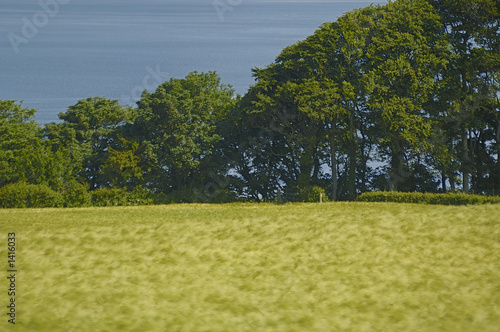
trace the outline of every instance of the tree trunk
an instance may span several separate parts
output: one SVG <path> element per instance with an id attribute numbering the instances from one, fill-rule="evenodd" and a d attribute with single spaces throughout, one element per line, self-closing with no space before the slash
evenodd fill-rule
<path id="1" fill-rule="evenodd" d="M 367 140 L 362 128 L 360 128 L 361 136 L 361 142 L 360 155 L 361 153 L 359 168 L 360 169 L 361 185 L 360 191 L 363 192 L 367 191 L 367 161 L 370 153 L 366 152 Z"/>
<path id="2" fill-rule="evenodd" d="M 298 184 L 299 188 L 304 189 L 310 186 L 311 182 L 311 175 L 313 168 L 313 152 L 314 146 L 311 138 L 308 138 L 309 141 L 307 143 L 304 151 L 301 156 L 300 161 L 300 173 L 298 177 Z"/>
<path id="3" fill-rule="evenodd" d="M 391 167 L 389 185 L 389 189 L 392 191 L 397 191 L 399 184 L 404 178 L 404 160 L 403 151 L 401 146 L 401 142 L 397 139 L 393 138 L 391 140 Z"/>
<path id="4" fill-rule="evenodd" d="M 336 201 L 337 197 L 338 184 L 337 171 L 336 150 L 335 139 L 334 135 L 335 129 L 335 125 L 336 124 L 332 123 L 332 127 L 330 131 L 329 140 L 330 138 L 331 168 L 332 173 L 331 188 L 331 197 L 332 201 Z"/>
<path id="5" fill-rule="evenodd" d="M 463 192 L 467 194 L 469 193 L 469 184 L 470 180 L 468 170 L 469 156 L 468 151 L 467 128 L 463 128 L 462 139 L 462 144 L 463 149 L 462 154 L 462 168 Z M 464 115 L 468 116 L 468 107 L 465 101 L 468 89 L 467 84 L 467 76 L 465 63 L 462 63 L 460 72 L 462 88 L 462 96 L 465 100 L 462 100 L 462 104 L 463 110 L 467 113 Z M 462 47 L 461 51 L 463 55 L 467 53 L 467 43 L 470 38 L 468 32 L 464 36 L 463 43 L 459 45 Z"/>
<path id="6" fill-rule="evenodd" d="M 349 180 L 348 184 L 349 198 L 350 200 L 354 200 L 356 196 L 356 189 L 355 185 L 356 181 L 356 156 L 357 144 L 355 134 L 354 114 L 354 110 L 351 110 L 350 115 L 350 121 L 349 144 Z"/>
<path id="7" fill-rule="evenodd" d="M 464 129 L 462 140 L 463 147 L 462 156 L 462 160 L 463 166 L 462 164 L 463 171 L 462 169 L 463 175 L 463 192 L 467 194 L 469 193 L 469 185 L 470 179 L 468 171 L 468 163 L 469 159 L 468 148 L 467 129 Z"/>
<path id="8" fill-rule="evenodd" d="M 497 157 L 497 164 L 499 164 L 500 166 L 500 119 L 497 115 L 497 122 L 496 139 Z"/>
<path id="9" fill-rule="evenodd" d="M 444 171 L 442 171 L 441 174 L 442 190 L 443 193 L 446 193 L 447 190 L 446 185 L 446 175 Z"/>
<path id="10" fill-rule="evenodd" d="M 313 151 L 314 151 L 313 154 L 314 165 L 312 178 L 313 184 L 317 179 L 318 181 L 319 172 L 321 167 L 320 162 L 318 156 L 317 148 L 315 147 Z"/>
<path id="11" fill-rule="evenodd" d="M 496 179 L 496 183 L 493 184 L 494 189 L 493 195 L 497 194 L 498 195 L 500 194 L 500 190 L 499 192 L 500 186 L 500 118 L 498 114 L 497 115 L 497 123 L 496 138 L 497 158 L 496 170 L 497 174 L 494 178 Z M 498 104 L 498 99 L 497 102 Z"/>
<path id="12" fill-rule="evenodd" d="M 450 190 L 453 192 L 455 192 L 455 175 L 452 173 L 450 173 L 448 177 L 450 182 Z"/>

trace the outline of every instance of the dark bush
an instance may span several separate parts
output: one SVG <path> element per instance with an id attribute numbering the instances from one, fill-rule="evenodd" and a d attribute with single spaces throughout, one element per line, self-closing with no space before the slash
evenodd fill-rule
<path id="1" fill-rule="evenodd" d="M 229 203 L 236 202 L 239 200 L 238 195 L 234 192 L 228 189 L 219 189 L 221 190 L 217 190 L 211 199 L 212 204 L 213 203 Z"/>
<path id="2" fill-rule="evenodd" d="M 319 186 L 315 185 L 302 188 L 297 187 L 291 188 L 287 188 L 279 194 L 276 200 L 278 203 L 295 202 L 319 202 L 322 195 L 322 201 L 325 202 L 329 201 L 328 196 L 323 188 Z"/>
<path id="3" fill-rule="evenodd" d="M 155 196 L 156 200 L 155 200 L 157 204 L 162 204 L 183 203 L 192 203 L 201 200 L 205 199 L 205 196 L 199 193 L 197 194 L 187 187 L 186 189 L 177 190 L 167 194 L 161 193 Z"/>
<path id="4" fill-rule="evenodd" d="M 150 205 L 155 203 L 155 198 L 148 192 L 150 191 L 145 190 L 140 187 L 136 187 L 132 192 L 128 192 L 125 188 L 104 188 L 96 190 L 91 192 L 92 196 L 92 202 L 93 206 L 99 207 L 108 206 L 122 206 L 145 205 Z"/>
<path id="5" fill-rule="evenodd" d="M 120 206 L 127 205 L 128 201 L 127 196 L 128 194 L 126 190 L 121 188 L 103 188 L 101 189 L 95 190 L 91 192 L 92 196 L 92 202 L 93 206 L 99 207 L 110 206 Z"/>

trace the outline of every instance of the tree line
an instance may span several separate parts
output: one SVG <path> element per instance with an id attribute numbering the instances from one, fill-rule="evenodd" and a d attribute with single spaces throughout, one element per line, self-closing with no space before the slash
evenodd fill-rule
<path id="1" fill-rule="evenodd" d="M 215 72 L 201 73 L 193 72 L 181 79 L 173 78 L 159 86 L 154 92 L 144 91 L 136 107 L 122 106 L 119 101 L 98 97 L 88 97 L 59 114 L 61 122 L 39 125 L 34 121 L 35 110 L 22 107 L 22 102 L 0 100 L 0 187 L 19 182 L 47 186 L 60 193 L 78 186 L 90 192 L 116 188 L 125 192 L 142 191 L 168 201 L 184 202 L 249 200 L 270 201 L 276 198 L 278 188 L 283 192 L 292 192 L 302 200 L 317 192 L 324 192 L 333 200 L 355 199 L 360 193 L 377 190 L 432 192 L 461 191 L 500 195 L 500 0 L 398 0 L 385 5 L 374 5 L 348 12 L 333 22 L 325 23 L 312 35 L 284 49 L 269 66 L 252 70 L 256 81 L 243 96 L 236 95 L 230 85 L 223 84 Z"/>

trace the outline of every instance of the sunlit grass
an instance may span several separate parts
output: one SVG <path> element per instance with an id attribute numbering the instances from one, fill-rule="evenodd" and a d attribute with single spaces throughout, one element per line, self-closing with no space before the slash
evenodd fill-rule
<path id="1" fill-rule="evenodd" d="M 500 206 L 493 205 L 460 207 L 378 203 L 326 203 L 322 204 L 272 205 L 243 204 L 215 205 L 178 205 L 143 207 L 93 208 L 76 209 L 0 210 L 1 255 L 6 258 L 7 232 L 16 231 L 19 262 L 16 331 L 500 331 Z M 1 277 L 0 304 L 4 309 L 8 302 L 6 277 Z M 3 313 L 0 331 L 10 327 Z M 8 260 L 4 258 L 1 266 L 6 266 Z"/>

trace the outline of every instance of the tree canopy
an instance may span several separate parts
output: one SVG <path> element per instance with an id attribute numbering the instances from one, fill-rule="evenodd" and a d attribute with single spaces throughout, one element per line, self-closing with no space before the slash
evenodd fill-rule
<path id="1" fill-rule="evenodd" d="M 144 91 L 135 108 L 126 107 L 104 97 L 88 97 L 59 114 L 60 122 L 41 126 L 34 121 L 35 110 L 25 108 L 17 101 L 0 101 L 0 187 L 22 181 L 51 187 L 55 191 L 66 192 L 78 184 L 93 192 L 106 189 L 132 193 L 140 190 L 168 201 L 275 200 L 279 192 L 289 193 L 297 199 L 306 199 L 314 193 L 325 192 L 332 199 L 354 199 L 361 193 L 374 190 L 390 190 L 432 192 L 453 190 L 500 195 L 500 1 L 399 0 L 383 5 L 373 5 L 348 12 L 334 21 L 325 23 L 312 35 L 286 48 L 266 67 L 253 69 L 255 82 L 244 96 L 237 96 L 229 85 L 222 84 L 216 72 L 201 73 L 193 72 L 182 78 L 172 78 L 153 91 Z"/>

